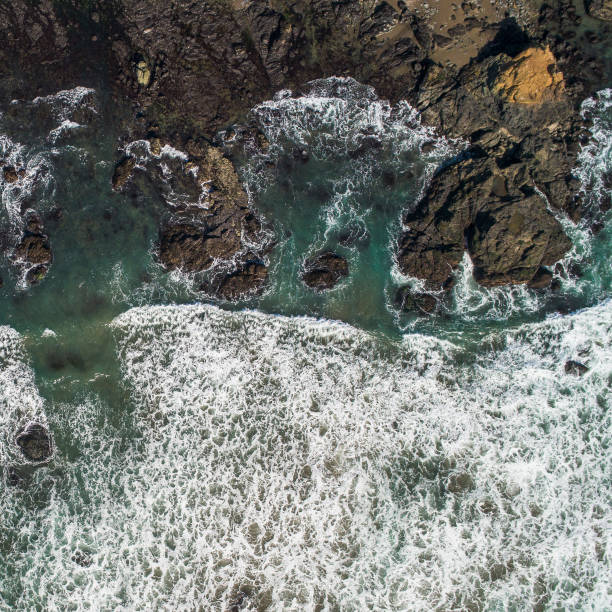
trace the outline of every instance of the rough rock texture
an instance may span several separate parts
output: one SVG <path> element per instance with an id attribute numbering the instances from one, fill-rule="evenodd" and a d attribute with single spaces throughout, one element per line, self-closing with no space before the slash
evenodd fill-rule
<path id="1" fill-rule="evenodd" d="M 349 272 L 348 263 L 345 258 L 334 253 L 330 252 L 325 252 L 311 259 L 305 261 L 302 279 L 306 285 L 318 291 L 322 291 L 330 289 L 337 285 L 341 279 L 348 276 Z"/>
<path id="2" fill-rule="evenodd" d="M 26 232 L 22 239 L 15 249 L 13 255 L 13 260 L 26 270 L 25 280 L 30 284 L 35 284 L 44 278 L 52 261 L 52 253 L 48 238 L 45 234 Z"/>
<path id="3" fill-rule="evenodd" d="M 439 171 L 422 203 L 407 203 L 406 229 L 399 242 L 398 260 L 403 272 L 443 285 L 466 249 L 470 252 L 480 283 L 533 282 L 539 267 L 562 255 L 569 243 L 537 193 L 545 194 L 550 206 L 577 218 L 582 214 L 576 196 L 578 182 L 571 176 L 583 127 L 577 112 L 579 102 L 596 90 L 611 84 L 612 60 L 607 50 L 611 33 L 609 0 L 586 0 L 586 7 L 573 0 L 509 0 L 505 2 L 418 2 L 414 0 L 193 0 L 177 3 L 146 0 L 87 1 L 18 0 L 0 7 L 0 102 L 30 98 L 77 85 L 110 87 L 125 122 L 126 140 L 149 137 L 155 156 L 160 139 L 186 151 L 205 176 L 210 142 L 217 130 L 241 118 L 256 104 L 289 86 L 297 91 L 309 79 L 342 74 L 375 86 L 382 98 L 408 99 L 441 134 L 469 140 L 471 153 Z M 219 253 L 228 258 L 245 247 L 245 234 L 258 224 L 240 196 L 231 206 L 229 197 L 215 204 L 215 191 L 210 192 L 211 209 L 199 213 L 193 198 L 179 206 L 171 204 L 173 216 L 161 231 L 162 259 L 170 267 L 203 268 Z M 117 167 L 113 182 L 116 189 L 126 189 L 136 166 L 132 159 Z M 473 189 L 472 197 L 460 186 L 450 182 L 465 179 Z M 180 244 L 186 245 L 189 257 L 180 256 Z"/>
<path id="4" fill-rule="evenodd" d="M 612 21 L 612 0 L 585 0 L 586 10 L 589 15 L 598 19 L 606 21 Z"/>
<path id="5" fill-rule="evenodd" d="M 527 49 L 509 61 L 498 76 L 493 85 L 493 91 L 507 102 L 515 104 L 541 104 L 546 101 L 553 100 L 560 100 L 563 95 L 565 87 L 563 73 L 556 70 L 556 60 L 548 46 L 544 49 L 534 48 Z"/>
<path id="6" fill-rule="evenodd" d="M 200 272 L 208 269 L 216 262 L 226 262 L 233 259 L 247 248 L 248 243 L 260 241 L 261 223 L 249 208 L 247 195 L 242 187 L 232 163 L 215 147 L 207 147 L 197 161 L 186 162 L 183 171 L 194 177 L 201 190 L 198 202 L 188 201 L 174 206 L 175 213 L 160 233 L 160 261 L 168 269 L 181 269 L 187 272 Z M 228 296 L 238 284 L 246 285 L 249 279 L 259 286 L 261 274 L 248 274 L 242 269 L 235 272 L 234 280 L 228 283 L 226 292 Z"/>
<path id="7" fill-rule="evenodd" d="M 22 429 L 17 435 L 15 439 L 23 454 L 29 460 L 35 462 L 42 462 L 47 460 L 51 457 L 53 449 L 52 444 L 51 437 L 48 431 L 42 424 L 33 422 Z"/>
<path id="8" fill-rule="evenodd" d="M 263 262 L 257 260 L 255 261 L 248 261 L 240 266 L 234 271 L 223 278 L 216 291 L 216 293 L 225 299 L 230 300 L 235 300 L 248 295 L 260 293 L 264 290 L 268 277 L 268 270 L 266 266 Z"/>

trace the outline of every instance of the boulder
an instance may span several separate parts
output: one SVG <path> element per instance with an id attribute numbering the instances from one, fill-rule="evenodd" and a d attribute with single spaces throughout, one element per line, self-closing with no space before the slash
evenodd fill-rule
<path id="1" fill-rule="evenodd" d="M 305 261 L 302 276 L 303 282 L 309 287 L 319 291 L 323 291 L 333 288 L 342 278 L 347 277 L 349 273 L 348 262 L 344 257 L 331 252 L 325 252 Z"/>
<path id="2" fill-rule="evenodd" d="M 580 377 L 587 373 L 589 369 L 588 367 L 580 362 L 573 360 L 568 360 L 565 364 L 565 372 L 568 374 Z"/>
<path id="3" fill-rule="evenodd" d="M 24 456 L 30 461 L 35 462 L 42 462 L 46 461 L 51 457 L 53 450 L 51 435 L 45 426 L 36 422 L 29 422 L 17 435 L 15 440 Z"/>
<path id="4" fill-rule="evenodd" d="M 552 272 L 548 268 L 540 267 L 533 278 L 528 282 L 528 287 L 532 289 L 543 289 L 550 286 L 552 282 L 553 276 Z"/>
<path id="5" fill-rule="evenodd" d="M 39 233 L 32 233 L 26 232 L 21 241 L 14 250 L 12 258 L 15 262 L 22 265 L 27 268 L 26 277 L 26 281 L 30 284 L 35 284 L 44 278 L 52 261 L 52 253 L 48 238 L 46 235 Z"/>

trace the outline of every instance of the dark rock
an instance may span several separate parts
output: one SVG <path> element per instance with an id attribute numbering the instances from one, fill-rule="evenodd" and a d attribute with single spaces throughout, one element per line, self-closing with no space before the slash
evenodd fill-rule
<path id="1" fill-rule="evenodd" d="M 585 0 L 585 8 L 587 13 L 592 17 L 605 21 L 612 21 L 612 0 Z"/>
<path id="2" fill-rule="evenodd" d="M 326 252 L 305 261 L 302 277 L 303 282 L 308 286 L 319 291 L 327 290 L 332 288 L 343 278 L 348 276 L 349 272 L 347 260 L 343 257 L 331 252 Z"/>
<path id="3" fill-rule="evenodd" d="M 78 565 L 82 567 L 88 567 L 92 565 L 93 561 L 90 554 L 79 550 L 77 550 L 72 556 L 72 561 Z"/>
<path id="4" fill-rule="evenodd" d="M 217 293 L 226 300 L 236 300 L 243 297 L 260 293 L 265 287 L 268 277 L 268 269 L 262 262 L 256 261 L 248 261 L 233 272 L 225 276 L 218 287 Z"/>
<path id="5" fill-rule="evenodd" d="M 413 292 L 409 286 L 398 289 L 395 300 L 398 307 L 407 312 L 413 312 L 425 314 L 432 314 L 435 310 L 438 304 L 438 300 L 433 295 L 426 293 Z"/>
<path id="6" fill-rule="evenodd" d="M 159 256 L 162 264 L 169 270 L 180 269 L 186 272 L 196 272 L 207 270 L 213 264 L 216 259 L 225 260 L 232 257 L 240 247 L 239 237 L 235 237 L 231 241 L 222 235 L 210 231 L 204 226 L 197 226 L 192 224 L 178 223 L 167 226 L 161 230 Z"/>
<path id="7" fill-rule="evenodd" d="M 9 183 L 13 183 L 17 182 L 19 178 L 17 172 L 14 167 L 10 166 L 3 168 L 3 170 L 4 180 Z"/>
<path id="8" fill-rule="evenodd" d="M 247 243 L 251 244 L 263 241 L 261 221 L 249 207 L 247 194 L 242 187 L 232 163 L 224 157 L 218 148 L 210 147 L 203 149 L 203 158 L 186 164 L 184 169 L 177 170 L 178 174 L 196 168 L 199 190 L 205 190 L 206 208 L 196 203 L 192 207 L 187 203 L 182 211 L 161 229 L 159 256 L 161 262 L 168 270 L 179 269 L 188 272 L 197 272 L 207 270 L 217 261 L 229 261 L 246 248 Z"/>
<path id="9" fill-rule="evenodd" d="M 43 234 L 34 233 L 32 234 L 27 232 L 14 250 L 12 258 L 17 263 L 27 267 L 26 280 L 31 284 L 35 284 L 44 278 L 52 261 L 52 251 L 47 236 Z"/>
<path id="10" fill-rule="evenodd" d="M 125 156 L 116 164 L 112 178 L 112 186 L 114 190 L 121 190 L 131 177 L 136 163 L 136 158 L 129 156 Z"/>
<path id="11" fill-rule="evenodd" d="M 532 289 L 542 289 L 550 286 L 553 278 L 552 272 L 546 268 L 542 267 L 536 272 L 534 277 L 528 282 L 528 287 Z"/>
<path id="12" fill-rule="evenodd" d="M 31 422 L 23 429 L 18 433 L 15 439 L 23 454 L 29 460 L 35 462 L 43 462 L 48 460 L 51 456 L 53 450 L 51 436 L 47 429 L 41 423 Z"/>
<path id="13" fill-rule="evenodd" d="M 565 364 L 565 373 L 580 377 L 588 372 L 589 368 L 583 364 L 577 361 L 572 360 L 568 360 Z"/>
<path id="14" fill-rule="evenodd" d="M 406 215 L 404 221 L 406 229 L 399 242 L 398 263 L 403 274 L 427 280 L 433 286 L 442 286 L 451 276 L 467 249 L 474 264 L 474 277 L 483 286 L 493 286 L 511 283 L 527 283 L 535 276 L 540 266 L 554 264 L 571 247 L 571 243 L 541 198 L 525 189 L 526 177 L 519 164 L 500 169 L 493 159 L 484 157 L 464 160 L 443 169 L 434 177 L 426 194 L 414 212 Z"/>

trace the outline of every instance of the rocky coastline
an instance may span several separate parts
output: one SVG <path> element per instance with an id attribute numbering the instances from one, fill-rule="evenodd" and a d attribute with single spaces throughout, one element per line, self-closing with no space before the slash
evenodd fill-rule
<path id="1" fill-rule="evenodd" d="M 242 121 L 250 108 L 285 88 L 296 90 L 314 77 L 349 76 L 375 87 L 378 94 L 392 101 L 406 99 L 440 135 L 465 140 L 465 152 L 438 169 L 421 201 L 406 203 L 402 232 L 397 241 L 397 263 L 402 274 L 424 280 L 430 290 L 451 288 L 454 271 L 467 250 L 474 265 L 474 277 L 481 285 L 528 284 L 539 289 L 551 283 L 550 269 L 572 246 L 552 211 L 564 212 L 574 221 L 588 214 L 581 206 L 578 181 L 571 175 L 589 124 L 578 113 L 583 99 L 611 83 L 612 59 L 607 49 L 612 36 L 612 8 L 609 0 L 510 1 L 496 4 L 434 2 L 428 7 L 410 0 L 262 0 L 185 2 L 177 5 L 151 0 L 117 0 L 113 2 L 56 2 L 41 0 L 0 7 L 0 79 L 2 104 L 80 85 L 96 87 L 103 83 L 122 110 L 122 130 L 112 182 L 114 190 L 142 189 L 142 181 L 155 181 L 166 146 L 184 156 L 170 166 L 174 182 L 185 196 L 180 203 L 169 200 L 159 229 L 158 260 L 167 269 L 198 273 L 215 267 L 215 275 L 205 281 L 202 288 L 230 301 L 263 290 L 268 279 L 267 255 L 274 242 L 241 186 L 230 155 L 218 147 L 214 137 L 220 129 Z M 27 269 L 27 282 L 41 281 L 52 262 L 52 236 L 24 222 L 24 236 L 6 255 Z M 316 290 L 327 290 L 348 274 L 348 267 L 328 254 L 325 262 L 305 262 L 304 282 Z M 403 288 L 397 302 L 428 312 L 436 308 L 432 300 L 412 297 Z M 129 142 L 148 141 L 149 162 L 144 165 L 126 149 Z M 19 170 L 5 165 L 2 180 L 12 183 L 20 180 Z M 35 208 L 24 210 L 23 217 L 36 215 Z"/>

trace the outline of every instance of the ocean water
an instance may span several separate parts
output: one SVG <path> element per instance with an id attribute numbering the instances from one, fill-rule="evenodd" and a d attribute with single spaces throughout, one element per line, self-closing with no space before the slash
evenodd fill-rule
<path id="1" fill-rule="evenodd" d="M 26 290 L 22 271 L 5 259 L 0 266 L 0 447 L 0 610 L 610 610 L 611 501 L 610 390 L 612 385 L 611 214 L 597 209 L 612 165 L 612 90 L 602 91 L 582 106 L 595 122 L 577 168 L 592 218 L 577 225 L 561 218 L 575 246 L 557 268 L 559 291 L 535 291 L 522 287 L 486 290 L 472 282 L 468 257 L 457 273 L 457 285 L 431 318 L 396 312 L 393 297 L 398 286 L 419 282 L 400 276 L 392 257 L 402 211 L 416 203 L 434 169 L 465 146 L 444 140 L 424 126 L 408 104 L 391 105 L 351 79 L 326 79 L 297 92 L 283 92 L 252 110 L 250 119 L 264 133 L 270 148 L 233 150 L 245 188 L 279 240 L 269 257 L 271 283 L 265 294 L 236 305 L 217 303 L 199 292 L 197 279 L 163 272 L 153 258 L 158 223 L 165 213 L 162 199 L 189 197 L 175 185 L 159 190 L 146 183 L 135 195 L 112 193 L 110 186 L 118 128 L 109 120 L 102 92 L 79 89 L 0 108 L 0 158 L 27 172 L 19 183 L 1 182 L 0 224 L 6 249 L 22 235 L 20 210 L 36 209 L 44 219 L 55 253 L 48 277 Z M 328 294 L 313 294 L 298 279 L 305 258 L 328 247 L 348 257 L 350 277 Z M 29 465 L 14 442 L 17 430 L 29 421 L 46 423 L 53 435 L 54 457 L 43 466 Z M 157 157 L 143 141 L 129 144 L 145 174 L 155 166 L 181 165 L 180 153 L 167 148 Z M 564 372 L 570 358 L 590 368 L 582 378 Z M 597 235 L 589 229 L 594 220 L 604 225 Z M 230 131 L 218 137 L 231 150 Z"/>

